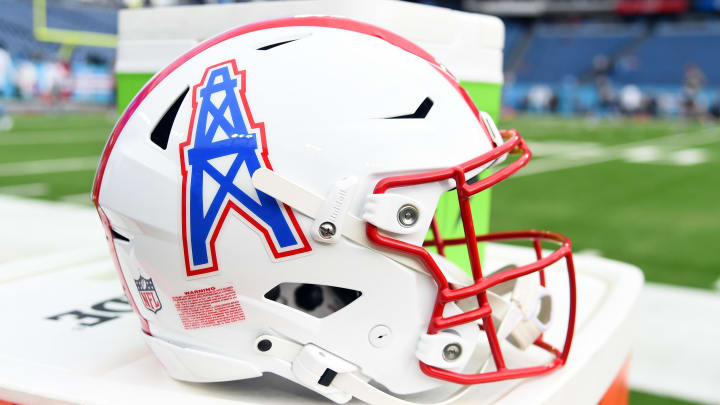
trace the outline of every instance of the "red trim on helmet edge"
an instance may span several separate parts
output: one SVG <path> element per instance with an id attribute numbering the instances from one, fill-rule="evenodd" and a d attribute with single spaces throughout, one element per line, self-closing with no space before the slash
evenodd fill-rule
<path id="1" fill-rule="evenodd" d="M 133 310 L 138 316 L 140 320 L 143 332 L 152 337 L 147 319 L 142 316 L 133 298 L 133 296 L 127 285 L 117 254 L 112 233 L 112 229 L 109 220 L 101 207 L 97 206 L 96 208 L 106 234 L 106 238 L 109 246 L 114 265 L 118 273 L 125 295 Z"/>

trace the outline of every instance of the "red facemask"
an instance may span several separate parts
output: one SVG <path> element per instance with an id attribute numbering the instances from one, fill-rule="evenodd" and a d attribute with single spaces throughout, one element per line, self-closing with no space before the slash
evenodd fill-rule
<path id="1" fill-rule="evenodd" d="M 433 238 L 423 245 L 435 247 L 440 255 L 445 256 L 445 246 L 466 245 L 474 283 L 463 287 L 457 287 L 449 283 L 441 268 L 426 248 L 407 243 L 382 234 L 377 227 L 368 222 L 366 231 L 368 238 L 374 243 L 382 247 L 414 258 L 419 261 L 436 282 L 438 293 L 430 319 L 427 334 L 433 334 L 460 325 L 477 322 L 479 328 L 485 332 L 496 370 L 471 374 L 464 374 L 436 367 L 420 362 L 420 367 L 426 375 L 455 383 L 469 385 L 544 374 L 564 365 L 568 356 L 573 336 L 576 307 L 576 289 L 571 244 L 567 237 L 553 232 L 532 230 L 492 233 L 478 236 L 474 228 L 470 197 L 489 188 L 510 176 L 528 163 L 532 155 L 522 137 L 514 130 L 500 131 L 506 142 L 484 154 L 454 167 L 415 174 L 383 178 L 375 187 L 374 194 L 381 194 L 390 189 L 448 180 L 455 181 L 465 238 L 443 239 L 435 218 L 431 226 Z M 532 344 L 552 354 L 552 360 L 544 364 L 530 367 L 507 368 L 493 320 L 493 308 L 487 297 L 489 289 L 533 273 L 538 274 L 540 284 L 545 287 L 545 268 L 565 258 L 570 292 L 568 328 L 562 350 L 546 343 L 541 334 Z M 483 274 L 478 246 L 480 242 L 512 241 L 531 240 L 536 254 L 536 261 L 487 276 Z M 507 153 L 520 154 L 519 158 L 488 177 L 470 184 L 467 180 L 467 174 L 492 162 Z M 446 304 L 473 297 L 477 298 L 477 308 L 448 317 L 443 316 Z M 560 246 L 555 251 L 543 258 L 541 242 L 550 242 Z"/>

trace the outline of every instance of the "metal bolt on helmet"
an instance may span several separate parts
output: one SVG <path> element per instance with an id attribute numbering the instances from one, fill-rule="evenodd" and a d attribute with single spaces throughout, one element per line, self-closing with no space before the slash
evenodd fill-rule
<path id="1" fill-rule="evenodd" d="M 328 239 L 335 235 L 336 231 L 336 228 L 334 224 L 330 222 L 325 222 L 320 225 L 320 226 L 319 230 L 320 234 L 323 238 Z"/>
<path id="2" fill-rule="evenodd" d="M 408 227 L 412 226 L 417 222 L 419 215 L 417 208 L 411 205 L 402 206 L 398 212 L 398 220 L 402 226 Z"/>

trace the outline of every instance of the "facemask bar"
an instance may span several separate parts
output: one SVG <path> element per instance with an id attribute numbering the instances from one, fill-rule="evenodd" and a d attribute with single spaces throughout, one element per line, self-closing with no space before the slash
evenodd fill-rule
<path id="1" fill-rule="evenodd" d="M 473 284 L 460 288 L 453 288 L 429 252 L 423 247 L 410 244 L 381 234 L 376 226 L 367 223 L 366 232 L 369 239 L 381 247 L 411 256 L 421 262 L 438 286 L 438 293 L 427 331 L 429 335 L 463 324 L 481 321 L 480 329 L 485 331 L 496 370 L 474 374 L 464 374 L 436 367 L 420 362 L 420 368 L 426 375 L 459 384 L 477 384 L 545 374 L 563 365 L 567 360 L 573 336 L 576 307 L 576 294 L 574 270 L 570 241 L 564 236 L 556 233 L 532 230 L 476 235 L 473 222 L 470 197 L 504 180 L 528 163 L 532 155 L 524 140 L 515 130 L 502 131 L 503 138 L 509 138 L 505 143 L 480 156 L 454 167 L 416 174 L 383 178 L 377 184 L 373 193 L 381 194 L 392 188 L 403 187 L 447 180 L 455 180 L 465 237 L 446 240 L 441 239 L 435 220 L 431 227 L 436 239 L 426 242 L 424 246 L 436 246 L 442 256 L 445 246 L 466 244 L 473 277 Z M 570 300 L 568 326 L 562 351 L 543 341 L 542 334 L 533 344 L 552 354 L 554 359 L 544 365 L 510 369 L 506 366 L 492 317 L 492 310 L 486 293 L 491 287 L 535 272 L 539 274 L 541 286 L 545 286 L 544 268 L 565 258 L 570 291 Z M 532 240 L 537 258 L 535 262 L 488 276 L 483 276 L 477 244 L 481 242 L 519 240 Z M 508 165 L 486 178 L 469 185 L 466 174 L 508 153 L 521 153 L 520 157 Z M 470 311 L 447 317 L 443 316 L 445 304 L 475 296 L 479 306 Z M 559 248 L 546 257 L 542 256 L 541 241 L 548 241 L 558 244 Z"/>

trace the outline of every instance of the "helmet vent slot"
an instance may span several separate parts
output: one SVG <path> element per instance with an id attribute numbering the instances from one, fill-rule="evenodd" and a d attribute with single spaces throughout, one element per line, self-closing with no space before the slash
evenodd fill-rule
<path id="1" fill-rule="evenodd" d="M 164 150 L 168 149 L 167 148 L 169 137 L 175 118 L 184 99 L 189 90 L 188 86 L 167 110 L 153 130 L 150 136 L 150 140 L 155 144 Z"/>
<path id="2" fill-rule="evenodd" d="M 434 102 L 427 96 L 417 108 L 414 113 L 410 114 L 391 117 L 385 119 L 425 119 L 434 104 Z"/>
<path id="3" fill-rule="evenodd" d="M 257 50 L 265 51 L 283 45 L 296 41 L 301 38 L 296 38 L 294 39 L 286 40 L 278 42 L 273 43 L 259 47 Z"/>
<path id="4" fill-rule="evenodd" d="M 111 229 L 111 234 L 113 239 L 118 240 L 125 242 L 129 242 L 130 239 L 127 237 L 121 234 L 115 230 L 113 229 Z"/>
<path id="5" fill-rule="evenodd" d="M 264 296 L 267 299 L 303 312 L 318 318 L 323 318 L 337 312 L 359 298 L 363 294 L 359 291 L 345 288 L 317 284 L 297 283 L 281 283 L 267 292 Z"/>

